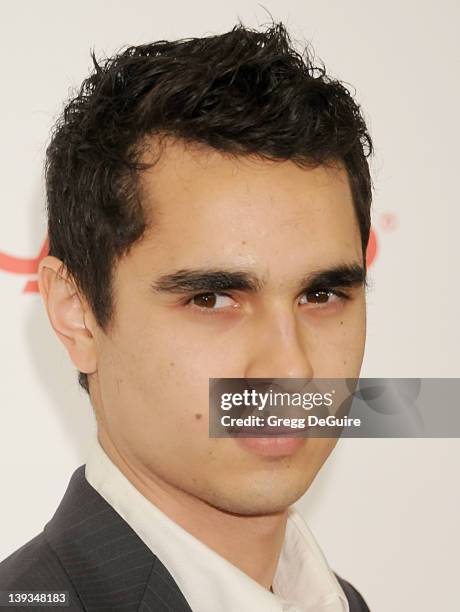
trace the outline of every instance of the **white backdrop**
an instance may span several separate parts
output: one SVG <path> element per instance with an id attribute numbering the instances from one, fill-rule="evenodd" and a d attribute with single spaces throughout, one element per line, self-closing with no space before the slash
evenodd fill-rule
<path id="1" fill-rule="evenodd" d="M 0 29 L 2 68 L 0 107 L 1 136 L 0 157 L 0 263 L 1 343 L 0 347 L 1 415 L 0 480 L 1 492 L 0 560 L 41 531 L 60 501 L 72 471 L 84 461 L 86 445 L 94 426 L 88 399 L 77 384 L 75 371 L 50 326 L 34 283 L 34 272 L 45 235 L 42 163 L 49 130 L 72 86 L 77 86 L 89 71 L 91 48 L 109 55 L 126 44 L 222 32 L 232 28 L 238 17 L 252 27 L 268 21 L 267 9 L 275 20 L 284 20 L 295 39 L 309 39 L 331 73 L 353 85 L 365 112 L 376 147 L 374 178 L 376 186 L 373 223 L 379 249 L 370 270 L 372 285 L 368 299 L 368 340 L 362 376 L 460 377 L 458 317 L 460 292 L 457 277 L 460 217 L 458 202 L 459 82 L 458 78 L 460 5 L 452 0 L 425 1 L 391 0 L 384 2 L 357 1 L 265 0 L 263 7 L 253 0 L 208 0 L 156 2 L 144 0 L 59 2 L 55 0 L 23 3 L 3 2 Z M 453 612 L 460 609 L 457 595 L 460 499 L 457 468 L 460 458 L 460 440 L 347 440 L 342 440 L 299 505 L 335 570 L 353 582 L 363 592 L 373 612 Z"/>

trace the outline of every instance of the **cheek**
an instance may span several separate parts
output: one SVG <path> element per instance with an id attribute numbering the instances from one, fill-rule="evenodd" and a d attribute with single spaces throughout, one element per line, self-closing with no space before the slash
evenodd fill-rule
<path id="1" fill-rule="evenodd" d="M 155 431 L 171 432 L 178 438 L 189 431 L 191 427 L 197 431 L 207 426 L 208 402 L 208 354 L 197 351 L 193 344 L 187 343 L 181 336 L 169 336 L 163 343 L 157 336 L 150 342 L 144 342 L 129 367 L 130 375 L 128 383 L 129 391 L 133 400 L 133 410 L 139 414 L 143 414 L 145 421 L 155 421 Z"/>
<path id="2" fill-rule="evenodd" d="M 132 351 L 129 359 L 123 360 L 124 366 L 119 373 L 120 383 L 117 389 L 112 391 L 108 421 L 111 436 L 133 457 L 139 462 L 161 471 L 164 461 L 171 463 L 170 469 L 174 470 L 186 447 L 191 453 L 198 440 L 206 438 L 208 430 L 208 396 L 207 379 L 201 379 L 191 373 L 183 354 L 179 355 L 175 354 L 171 347 L 162 347 L 145 342 L 134 355 Z"/>
<path id="3" fill-rule="evenodd" d="M 366 328 L 365 306 L 364 301 L 360 300 L 343 310 L 342 315 L 328 321 L 323 321 L 315 326 L 310 335 L 310 355 L 315 377 L 320 378 L 354 378 L 359 376 L 364 352 Z"/>
<path id="4" fill-rule="evenodd" d="M 366 317 L 364 302 L 359 304 L 351 317 L 349 321 L 344 321 L 342 328 L 344 328 L 340 346 L 342 351 L 341 353 L 343 366 L 344 370 L 342 376 L 352 378 L 358 377 L 361 367 L 364 354 L 366 333 Z"/>
<path id="5" fill-rule="evenodd" d="M 152 312 L 138 312 L 137 316 L 128 321 L 124 320 L 123 335 L 118 337 L 115 349 L 109 349 L 117 354 L 117 376 L 119 381 L 117 393 L 124 395 L 124 399 L 130 402 L 133 410 L 144 414 L 145 419 L 153 412 L 157 415 L 168 414 L 173 427 L 178 419 L 188 419 L 193 423 L 202 426 L 208 411 L 208 377 L 222 376 L 223 364 L 228 352 L 221 349 L 221 343 L 216 340 L 216 334 L 204 334 L 200 326 L 187 324 L 183 318 L 173 316 L 164 309 L 152 309 Z"/>

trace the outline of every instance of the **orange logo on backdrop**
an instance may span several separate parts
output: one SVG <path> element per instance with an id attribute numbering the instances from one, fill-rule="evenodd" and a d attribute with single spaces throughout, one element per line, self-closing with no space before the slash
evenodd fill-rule
<path id="1" fill-rule="evenodd" d="M 25 258 L 13 256 L 0 251 L 0 269 L 10 273 L 29 276 L 36 276 L 38 272 L 38 266 L 41 259 L 46 256 L 49 250 L 49 246 L 48 239 L 46 238 L 38 256 L 34 258 Z M 23 289 L 23 293 L 31 293 L 38 292 L 38 281 L 35 279 L 28 279 Z"/>
<path id="2" fill-rule="evenodd" d="M 25 258 L 13 256 L 0 251 L 0 270 L 15 274 L 22 275 L 29 277 L 36 277 L 38 272 L 38 267 L 40 260 L 48 254 L 49 248 L 48 238 L 46 238 L 38 256 L 34 258 Z M 378 242 L 375 230 L 371 227 L 369 242 L 366 254 L 367 266 L 369 267 L 373 264 L 378 252 Z M 34 293 L 38 292 L 38 282 L 36 278 L 28 278 L 23 289 L 23 293 Z"/>

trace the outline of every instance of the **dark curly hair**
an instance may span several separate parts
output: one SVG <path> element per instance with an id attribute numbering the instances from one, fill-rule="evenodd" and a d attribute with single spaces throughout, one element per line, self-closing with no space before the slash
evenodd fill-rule
<path id="1" fill-rule="evenodd" d="M 68 102 L 56 124 L 47 150 L 45 171 L 46 177 L 49 253 L 62 260 L 80 291 L 85 295 L 100 327 L 107 332 L 113 316 L 112 287 L 114 265 L 144 233 L 149 223 L 140 198 L 139 173 L 148 166 L 141 163 L 141 144 L 147 137 L 168 135 L 236 155 L 254 154 L 271 160 L 290 160 L 305 166 L 341 161 L 347 169 L 365 255 L 369 236 L 372 185 L 367 158 L 372 152 L 372 142 L 359 107 L 344 84 L 327 76 L 324 66 L 316 66 L 308 46 L 300 53 L 295 49 L 283 23 L 272 23 L 262 31 L 251 29 L 240 23 L 229 32 L 219 35 L 170 41 L 164 40 L 127 48 L 113 57 L 98 61 L 92 51 L 94 70 L 83 82 L 77 94 Z M 88 376 L 79 371 L 79 384 L 89 393 Z"/>

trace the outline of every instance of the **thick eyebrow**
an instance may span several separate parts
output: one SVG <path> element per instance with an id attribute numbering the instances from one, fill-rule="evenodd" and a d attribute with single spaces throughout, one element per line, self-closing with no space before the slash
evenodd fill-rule
<path id="1" fill-rule="evenodd" d="M 316 271 L 306 275 L 302 283 L 302 291 L 311 291 L 324 288 L 352 288 L 367 285 L 366 271 L 362 265 L 357 263 L 339 265 L 331 268 Z"/>
<path id="2" fill-rule="evenodd" d="M 251 293 L 261 292 L 265 286 L 266 282 L 252 273 L 244 270 L 206 269 L 182 269 L 163 275 L 151 283 L 151 287 L 155 292 L 180 293 L 200 292 L 245 291 Z M 300 289 L 305 292 L 328 288 L 351 288 L 366 285 L 366 272 L 362 265 L 358 263 L 337 265 L 333 267 L 315 271 L 304 276 L 299 283 Z"/>

